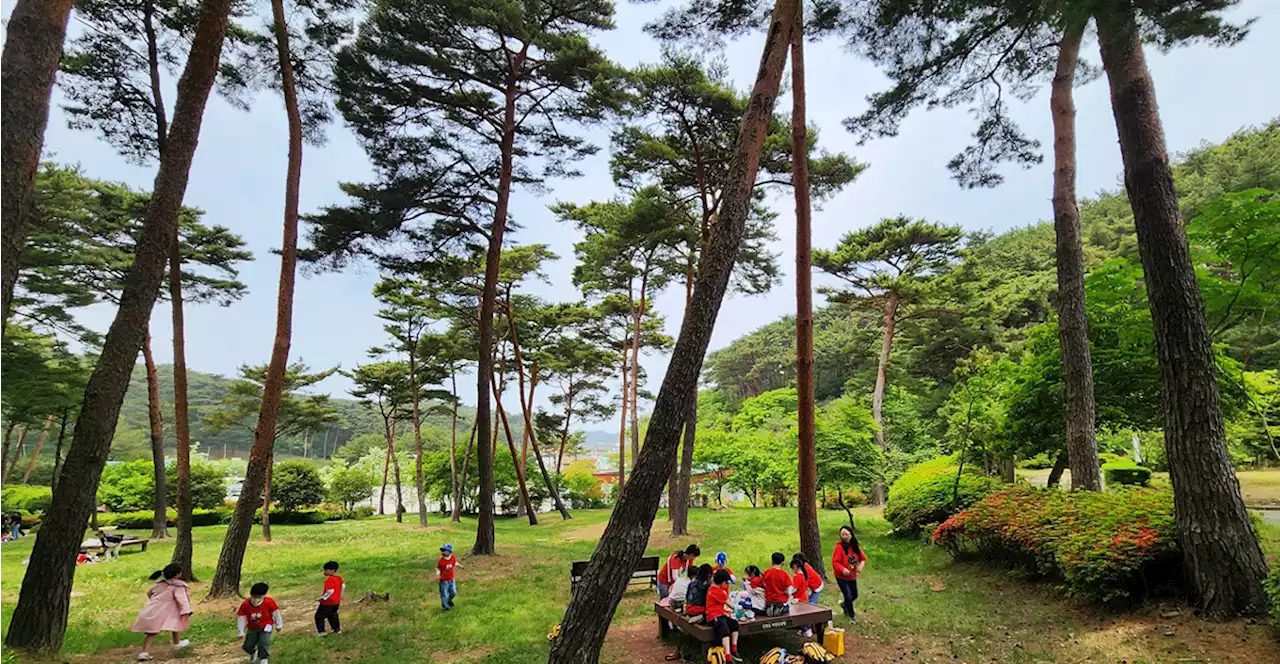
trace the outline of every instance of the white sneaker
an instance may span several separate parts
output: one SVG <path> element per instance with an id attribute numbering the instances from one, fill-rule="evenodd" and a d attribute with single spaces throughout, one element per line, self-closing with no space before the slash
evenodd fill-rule
<path id="1" fill-rule="evenodd" d="M 268 664 L 268 659 L 261 659 L 258 664 Z"/>
<path id="2" fill-rule="evenodd" d="M 147 661 L 152 660 L 152 656 L 147 652 L 140 652 L 137 657 L 137 661 Z"/>
<path id="3" fill-rule="evenodd" d="M 175 645 L 175 648 L 182 649 L 186 648 L 190 646 L 190 640 L 184 639 Z"/>
<path id="4" fill-rule="evenodd" d="M 256 653 L 248 655 L 248 660 L 250 664 L 257 664 L 258 660 Z"/>
<path id="5" fill-rule="evenodd" d="M 320 637 L 326 637 L 330 634 L 327 632 L 316 632 L 313 636 Z"/>

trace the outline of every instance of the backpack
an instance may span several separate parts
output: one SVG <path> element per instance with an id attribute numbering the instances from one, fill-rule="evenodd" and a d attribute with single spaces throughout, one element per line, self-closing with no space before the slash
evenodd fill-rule
<path id="1" fill-rule="evenodd" d="M 802 651 L 807 662 L 814 664 L 826 664 L 834 660 L 834 656 L 821 645 L 814 642 L 808 642 L 803 645 Z"/>
<path id="2" fill-rule="evenodd" d="M 729 660 L 724 648 L 720 646 L 715 646 L 717 647 L 710 648 L 707 654 L 707 660 L 708 664 L 728 664 Z"/>
<path id="3" fill-rule="evenodd" d="M 760 664 L 786 664 L 787 655 L 785 649 L 776 647 L 763 654 L 759 660 Z"/>
<path id="4" fill-rule="evenodd" d="M 549 642 L 553 642 L 559 638 L 561 634 L 561 624 L 556 624 L 551 630 L 547 637 Z"/>

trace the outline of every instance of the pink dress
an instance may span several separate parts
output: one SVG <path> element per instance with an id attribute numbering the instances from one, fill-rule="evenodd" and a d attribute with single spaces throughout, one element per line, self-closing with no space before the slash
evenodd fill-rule
<path id="1" fill-rule="evenodd" d="M 157 582 L 148 592 L 149 601 L 139 613 L 137 618 L 131 627 L 131 631 L 149 634 L 157 634 L 163 632 L 180 632 L 188 629 L 190 618 L 192 611 L 188 586 L 181 579 L 171 579 Z"/>

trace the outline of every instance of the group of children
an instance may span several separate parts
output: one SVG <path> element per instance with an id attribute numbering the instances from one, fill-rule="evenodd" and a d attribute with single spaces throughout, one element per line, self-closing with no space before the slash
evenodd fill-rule
<path id="1" fill-rule="evenodd" d="M 689 545 L 686 549 L 674 552 L 659 570 L 658 585 L 660 599 L 673 610 L 686 616 L 690 623 L 704 622 L 715 630 L 726 651 L 734 661 L 742 661 L 738 654 L 738 639 L 741 621 L 761 616 L 773 617 L 788 614 L 795 602 L 818 603 L 825 586 L 823 578 L 801 553 L 795 553 L 788 563 L 785 555 L 779 552 L 772 553 L 769 568 L 762 570 L 753 564 L 745 567 L 740 591 L 731 590 L 739 581 L 728 566 L 726 552 L 716 553 L 715 564 L 694 564 L 701 551 L 697 545 Z M 840 539 L 833 552 L 832 567 L 842 594 L 841 606 L 846 616 L 853 620 L 857 617 L 853 605 L 857 597 L 857 578 L 867 560 L 851 527 L 845 526 L 840 530 Z M 803 631 L 804 637 L 812 637 L 811 627 Z"/>
<path id="2" fill-rule="evenodd" d="M 171 632 L 175 649 L 187 648 L 191 643 L 180 635 L 188 629 L 192 610 L 189 590 L 183 578 L 181 565 L 171 564 L 150 576 L 155 583 L 148 592 L 148 601 L 131 627 L 131 631 L 145 634 L 142 650 L 136 658 L 140 661 L 151 661 L 150 647 L 155 636 L 163 632 Z M 269 585 L 260 581 L 251 587 L 249 598 L 243 601 L 237 611 L 237 628 L 244 641 L 242 648 L 248 655 L 248 661 L 253 664 L 267 664 L 273 633 L 281 630 L 283 626 L 279 605 L 268 595 Z M 339 611 L 346 584 L 338 574 L 339 562 L 327 561 L 321 570 L 325 578 L 314 617 L 316 635 L 321 637 L 341 633 Z M 443 611 L 451 610 L 457 595 L 455 569 L 461 566 L 453 554 L 452 545 L 446 544 L 440 548 L 441 554 L 436 569 Z"/>

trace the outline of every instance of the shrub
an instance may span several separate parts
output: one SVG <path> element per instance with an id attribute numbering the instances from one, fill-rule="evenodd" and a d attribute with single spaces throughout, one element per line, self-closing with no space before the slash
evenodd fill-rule
<path id="1" fill-rule="evenodd" d="M 325 487 L 315 466 L 307 461 L 299 460 L 290 460 L 275 464 L 272 476 L 272 500 L 285 512 L 297 511 L 301 508 L 318 505 L 324 501 Z"/>
<path id="2" fill-rule="evenodd" d="M 330 468 L 329 476 L 328 499 L 343 506 L 350 511 L 356 504 L 373 496 L 376 478 L 372 471 L 361 465 L 357 464 L 345 467 Z"/>
<path id="3" fill-rule="evenodd" d="M 119 529 L 132 530 L 150 530 L 153 525 L 154 511 L 148 510 L 100 513 L 97 520 L 99 527 L 114 526 Z M 176 510 L 170 509 L 166 513 L 168 526 L 176 526 Z"/>
<path id="4" fill-rule="evenodd" d="M 868 498 L 865 493 L 860 490 L 854 489 L 843 491 L 843 501 L 845 506 L 850 508 L 867 504 Z M 842 509 L 840 502 L 841 492 L 827 491 L 823 503 L 823 508 L 830 510 L 838 510 Z"/>
<path id="5" fill-rule="evenodd" d="M 1105 464 L 1101 467 L 1106 484 L 1114 485 L 1148 486 L 1153 472 L 1148 468 L 1140 466 L 1127 460 Z"/>
<path id="6" fill-rule="evenodd" d="M 0 493 L 0 507 L 5 512 L 18 511 L 33 512 L 44 512 L 48 510 L 51 504 L 51 488 L 46 486 L 10 484 L 4 486 Z"/>
<path id="7" fill-rule="evenodd" d="M 350 520 L 366 518 L 375 514 L 375 509 L 371 506 L 360 506 L 353 509 L 336 509 L 326 510 L 329 520 Z"/>
<path id="8" fill-rule="evenodd" d="M 989 558 L 997 558 L 1034 573 L 1062 580 L 1068 594 L 1088 597 L 1106 602 L 1144 595 L 1152 584 L 1171 580 L 1177 575 L 1178 561 L 1172 492 L 1144 489 L 1109 492 L 1074 492 L 1016 487 L 988 497 L 943 522 L 933 534 L 933 542 L 956 555 L 972 549 Z"/>
<path id="9" fill-rule="evenodd" d="M 1264 581 L 1264 585 L 1270 602 L 1270 615 L 1272 627 L 1280 634 L 1280 562 L 1276 562 L 1271 568 L 1269 574 Z"/>
<path id="10" fill-rule="evenodd" d="M 331 512 L 321 510 L 312 509 L 292 511 L 285 510 L 279 511 L 271 510 L 271 524 L 276 525 L 312 525 L 321 524 L 330 519 Z M 261 510 L 259 509 L 255 516 L 255 523 L 261 523 Z"/>
<path id="11" fill-rule="evenodd" d="M 234 510 L 223 507 L 215 509 L 192 509 L 192 525 L 197 527 L 201 526 L 224 525 L 230 523 Z"/>
<path id="12" fill-rule="evenodd" d="M 883 517 L 893 525 L 896 532 L 913 535 L 927 525 L 942 522 L 956 512 L 970 506 L 996 491 L 1000 485 L 997 481 L 974 470 L 961 473 L 957 491 L 956 475 L 958 470 L 955 455 L 935 459 L 913 466 L 891 486 Z"/>
<path id="13" fill-rule="evenodd" d="M 153 463 L 147 459 L 122 463 L 110 463 L 103 469 L 98 490 L 98 501 L 114 512 L 133 512 L 145 510 L 153 505 L 155 493 Z"/>
<path id="14" fill-rule="evenodd" d="M 193 458 L 190 467 L 190 476 L 193 508 L 204 509 L 215 509 L 221 507 L 226 497 L 226 485 L 223 472 L 217 464 Z M 171 460 L 166 467 L 166 480 L 167 484 L 166 499 L 169 507 L 176 507 L 177 493 L 177 479 L 176 462 Z"/>

